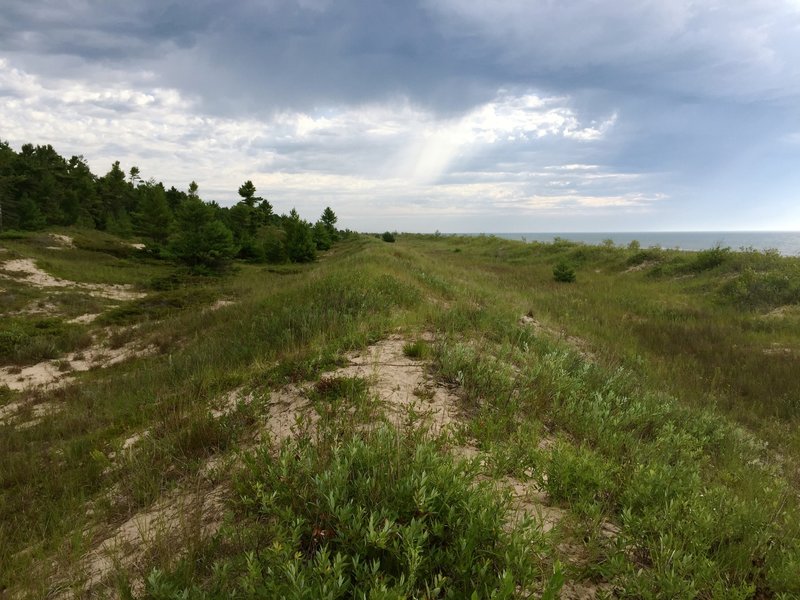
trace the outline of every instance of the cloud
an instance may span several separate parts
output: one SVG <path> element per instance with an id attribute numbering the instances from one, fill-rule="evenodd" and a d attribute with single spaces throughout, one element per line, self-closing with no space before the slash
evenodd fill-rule
<path id="1" fill-rule="evenodd" d="M 85 154 L 100 172 L 115 159 L 139 166 L 148 174 L 182 187 L 195 178 L 207 197 L 231 202 L 242 180 L 252 178 L 265 194 L 313 211 L 334 198 L 365 227 L 402 214 L 416 228 L 435 226 L 514 229 L 525 226 L 513 215 L 562 215 L 545 222 L 556 228 L 573 216 L 581 226 L 647 227 L 651 223 L 713 222 L 724 206 L 736 206 L 751 224 L 754 212 L 743 210 L 753 193 L 778 207 L 787 205 L 798 182 L 790 173 L 800 158 L 795 132 L 800 131 L 800 8 L 796 1 L 647 0 L 624 5 L 583 0 L 556 2 L 453 0 L 252 0 L 223 4 L 209 0 L 106 2 L 98 0 L 6 0 L 0 13 L 0 135 L 14 143 L 53 143 L 61 152 Z"/>
<path id="2" fill-rule="evenodd" d="M 47 140 L 63 153 L 85 153 L 95 170 L 103 172 L 122 151 L 141 169 L 144 177 L 164 178 L 167 184 L 185 188 L 190 180 L 197 180 L 206 199 L 234 202 L 238 185 L 249 177 L 284 210 L 298 203 L 310 217 L 334 199 L 344 215 L 363 220 L 424 212 L 431 215 L 502 213 L 514 204 L 520 209 L 625 205 L 627 196 L 617 194 L 614 186 L 629 185 L 635 176 L 605 171 L 597 165 L 543 166 L 542 170 L 504 172 L 492 153 L 503 148 L 537 144 L 547 138 L 572 146 L 594 142 L 613 126 L 613 114 L 604 124 L 585 126 L 563 97 L 542 97 L 532 93 L 517 96 L 502 90 L 496 98 L 457 118 L 444 118 L 407 102 L 346 107 L 312 113 L 284 111 L 267 118 L 240 118 L 200 116 L 192 102 L 173 89 L 83 84 L 70 79 L 44 81 L 0 59 L 0 109 L 9 121 L 3 135 L 18 145 L 28 141 Z M 469 169 L 469 158 L 480 154 L 481 170 Z"/>

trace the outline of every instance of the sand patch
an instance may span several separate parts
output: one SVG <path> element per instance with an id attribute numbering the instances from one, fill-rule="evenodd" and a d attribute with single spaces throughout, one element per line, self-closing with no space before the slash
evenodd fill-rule
<path id="1" fill-rule="evenodd" d="M 772 343 L 769 348 L 762 349 L 762 353 L 766 355 L 772 355 L 791 356 L 795 353 L 793 348 L 784 346 L 779 343 Z"/>
<path id="2" fill-rule="evenodd" d="M 771 319 L 781 319 L 789 317 L 796 317 L 800 316 L 800 305 L 784 305 L 776 308 L 763 315 L 762 318 Z"/>
<path id="3" fill-rule="evenodd" d="M 659 262 L 651 260 L 647 260 L 635 265 L 631 266 L 624 271 L 624 273 L 628 273 L 639 272 L 643 271 L 657 265 Z"/>
<path id="4" fill-rule="evenodd" d="M 0 407 L 0 423 L 4 422 L 8 418 L 12 416 L 26 404 L 25 402 L 21 401 L 16 401 L 8 404 L 4 406 Z"/>
<path id="5" fill-rule="evenodd" d="M 59 310 L 57 306 L 50 302 L 39 300 L 37 300 L 30 303 L 22 309 L 12 314 L 23 315 L 45 315 L 50 316 L 58 314 Z"/>
<path id="6" fill-rule="evenodd" d="M 144 431 L 135 433 L 124 440 L 122 444 L 121 449 L 123 452 L 131 450 L 137 443 L 149 435 L 149 430 Z"/>
<path id="7" fill-rule="evenodd" d="M 278 445 L 293 436 L 313 428 L 320 416 L 313 410 L 313 406 L 306 396 L 305 390 L 298 386 L 288 386 L 270 394 L 268 413 L 265 429 L 270 439 L 274 444 Z"/>
<path id="8" fill-rule="evenodd" d="M 411 415 L 416 423 L 424 424 L 435 435 L 457 424 L 457 398 L 450 390 L 439 384 L 426 374 L 423 361 L 408 358 L 403 354 L 404 338 L 396 335 L 370 346 L 363 351 L 350 353 L 347 357 L 349 364 L 326 374 L 326 378 L 361 378 L 368 382 L 370 392 L 377 400 L 384 415 L 389 422 L 398 427 L 407 424 Z M 270 393 L 264 430 L 271 441 L 277 445 L 298 433 L 313 431 L 320 417 L 308 396 L 314 384 L 306 383 L 286 386 Z M 211 411 L 212 416 L 218 418 L 230 413 L 241 402 L 249 403 L 253 397 L 237 389 L 224 396 Z"/>
<path id="9" fill-rule="evenodd" d="M 87 313 L 74 318 L 68 320 L 67 323 L 74 324 L 87 324 L 91 323 L 97 319 L 101 315 L 98 313 Z"/>
<path id="10" fill-rule="evenodd" d="M 533 518 L 544 533 L 549 532 L 559 524 L 566 514 L 566 510 L 551 505 L 549 498 L 545 492 L 537 488 L 534 482 L 525 482 L 513 477 L 507 476 L 498 480 L 494 480 L 500 490 L 505 490 L 511 493 L 512 500 L 509 523 L 509 527 L 513 527 L 527 518 Z"/>
<path id="11" fill-rule="evenodd" d="M 27 421 L 19 423 L 15 426 L 19 429 L 26 429 L 32 427 L 41 423 L 44 417 L 58 413 L 61 409 L 60 405 L 52 402 L 43 402 L 33 406 L 31 410 L 31 419 Z"/>
<path id="12" fill-rule="evenodd" d="M 76 282 L 55 277 L 47 273 L 38 267 L 33 259 L 24 258 L 6 261 L 0 265 L 0 269 L 13 274 L 11 275 L 0 273 L 0 277 L 12 278 L 23 282 L 31 286 L 39 288 L 77 288 L 85 291 L 91 296 L 123 301 L 145 297 L 144 293 L 133 291 L 132 286 L 121 284 L 93 284 Z"/>
<path id="13" fill-rule="evenodd" d="M 233 301 L 221 299 L 215 301 L 212 305 L 208 307 L 208 310 L 215 311 L 228 306 L 234 305 L 236 303 Z"/>
<path id="14" fill-rule="evenodd" d="M 52 240 L 60 245 L 59 249 L 62 247 L 70 248 L 74 247 L 74 240 L 71 236 L 60 234 L 50 234 L 49 236 Z"/>
<path id="15" fill-rule="evenodd" d="M 429 426 L 433 434 L 438 434 L 446 428 L 456 424 L 458 419 L 457 398 L 449 389 L 436 382 L 426 374 L 422 361 L 405 356 L 403 348 L 407 341 L 402 336 L 394 335 L 371 346 L 362 352 L 351 353 L 348 357 L 350 364 L 335 371 L 333 376 L 350 377 L 362 377 L 370 383 L 371 390 L 377 395 L 385 410 L 389 421 L 395 425 L 403 425 L 411 411 Z"/>
<path id="16" fill-rule="evenodd" d="M 613 597 L 613 585 L 606 583 L 574 582 L 565 582 L 560 592 L 560 600 L 594 600 L 597 598 L 602 598 Z"/>
<path id="17" fill-rule="evenodd" d="M 38 387 L 50 388 L 64 386 L 72 380 L 70 373 L 89 370 L 95 368 L 104 368 L 138 357 L 146 356 L 155 353 L 157 348 L 153 346 L 142 347 L 134 341 L 117 348 L 109 348 L 103 344 L 99 344 L 86 349 L 70 353 L 61 358 L 44 361 L 27 367 L 6 367 L 0 368 L 0 386 L 5 385 L 14 390 L 22 390 Z"/>
<path id="18" fill-rule="evenodd" d="M 226 416 L 234 411 L 240 403 L 247 404 L 253 401 L 254 395 L 252 392 L 248 393 L 244 393 L 244 388 L 236 388 L 221 398 L 210 410 L 212 417 L 219 418 Z"/>
<path id="19" fill-rule="evenodd" d="M 96 589 L 108 580 L 118 567 L 141 572 L 147 565 L 147 556 L 153 547 L 161 545 L 173 549 L 174 554 L 179 555 L 183 546 L 180 542 L 213 535 L 222 524 L 223 506 L 223 490 L 219 487 L 211 489 L 199 489 L 188 492 L 175 492 L 164 497 L 147 510 L 136 514 L 117 527 L 84 557 L 79 572 L 83 574 L 83 586 L 86 591 Z M 133 587 L 141 590 L 142 582 L 135 582 Z"/>

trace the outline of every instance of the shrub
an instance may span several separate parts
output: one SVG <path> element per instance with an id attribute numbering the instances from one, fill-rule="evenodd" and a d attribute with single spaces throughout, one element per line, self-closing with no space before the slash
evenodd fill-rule
<path id="1" fill-rule="evenodd" d="M 701 271 L 711 269 L 720 265 L 730 256 L 731 249 L 728 247 L 722 247 L 718 244 L 710 249 L 701 251 L 697 253 L 694 260 L 691 265 L 691 268 L 696 271 Z"/>
<path id="2" fill-rule="evenodd" d="M 576 281 L 576 275 L 574 270 L 567 262 L 560 262 L 554 267 L 553 272 L 554 280 L 558 282 L 563 282 L 568 283 Z"/>
<path id="3" fill-rule="evenodd" d="M 237 483 L 239 509 L 245 513 L 238 526 L 248 530 L 229 533 L 231 544 L 241 543 L 241 554 L 214 564 L 202 590 L 180 576 L 180 569 L 170 575 L 155 570 L 148 579 L 148 593 L 154 598 L 169 590 L 169 597 L 198 597 L 210 591 L 213 597 L 306 598 L 373 598 L 448 597 L 513 598 L 522 590 L 530 591 L 543 573 L 534 556 L 545 548 L 542 535 L 529 521 L 509 533 L 504 525 L 507 504 L 488 485 L 474 484 L 471 467 L 437 451 L 435 444 L 403 436 L 387 426 L 367 435 L 360 434 L 332 448 L 297 440 L 283 446 L 276 458 L 266 449 L 246 459 L 247 470 Z"/>
<path id="4" fill-rule="evenodd" d="M 386 231 L 381 235 L 381 239 L 385 242 L 392 243 L 396 242 L 394 234 L 388 231 Z"/>
<path id="5" fill-rule="evenodd" d="M 18 364 L 31 363 L 47 359 L 55 358 L 64 353 L 73 350 L 86 347 L 91 344 L 92 338 L 81 326 L 65 323 L 58 319 L 50 318 L 31 320 L 9 318 L 0 325 L 0 360 Z"/>
<path id="6" fill-rule="evenodd" d="M 725 299 L 743 308 L 751 309 L 772 308 L 782 305 L 800 303 L 800 278 L 796 272 L 771 270 L 766 272 L 759 272 L 747 267 L 739 276 L 726 282 L 719 290 L 719 294 Z"/>

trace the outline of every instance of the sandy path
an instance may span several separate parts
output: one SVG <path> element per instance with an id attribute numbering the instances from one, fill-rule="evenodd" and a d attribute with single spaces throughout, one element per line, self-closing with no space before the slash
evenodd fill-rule
<path id="1" fill-rule="evenodd" d="M 423 424 L 434 434 L 444 433 L 462 423 L 458 408 L 458 398 L 453 391 L 436 382 L 425 370 L 425 362 L 404 356 L 403 347 L 407 340 L 399 335 L 394 335 L 365 349 L 348 355 L 349 364 L 325 375 L 325 377 L 362 377 L 367 381 L 388 420 L 398 427 L 408 422 L 409 413 L 413 412 L 416 424 Z M 195 490 L 177 490 L 167 495 L 148 509 L 133 516 L 117 528 L 84 557 L 85 590 L 95 590 L 109 580 L 117 565 L 135 570 L 153 544 L 173 544 L 189 535 L 209 535 L 218 529 L 223 512 L 222 487 L 216 487 L 200 494 Z M 313 430 L 319 418 L 307 395 L 313 383 L 286 386 L 270 393 L 263 431 L 273 443 L 279 444 L 297 433 L 297 429 Z M 534 518 L 545 533 L 557 526 L 565 514 L 564 510 L 551 505 L 547 496 L 532 483 L 508 476 L 494 482 L 498 489 L 510 491 L 512 500 L 508 526 L 512 527 L 527 516 Z M 235 410 L 240 403 L 250 404 L 256 396 L 239 387 L 224 396 L 211 409 L 212 417 L 220 418 Z M 452 448 L 454 456 L 464 459 L 472 459 L 481 455 L 476 448 L 469 446 Z M 138 432 L 123 444 L 130 450 L 144 434 Z M 221 457 L 212 457 L 208 465 L 216 465 Z M 590 597 L 579 593 L 569 597 Z"/>
<path id="2" fill-rule="evenodd" d="M 144 293 L 133 291 L 132 286 L 121 284 L 97 284 L 81 283 L 54 277 L 38 267 L 33 259 L 23 258 L 9 260 L 0 264 L 0 269 L 14 273 L 14 276 L 0 273 L 0 277 L 4 277 L 8 279 L 15 279 L 37 288 L 76 288 L 80 290 L 84 290 L 92 296 L 122 301 L 136 299 L 144 297 Z"/>

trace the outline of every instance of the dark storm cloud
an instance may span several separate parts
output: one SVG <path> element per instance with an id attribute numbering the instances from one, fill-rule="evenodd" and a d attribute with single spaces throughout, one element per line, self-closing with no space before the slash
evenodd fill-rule
<path id="1" fill-rule="evenodd" d="M 30 55 L 44 54 L 77 57 L 85 61 L 152 71 L 160 83 L 198 94 L 210 110 L 238 111 L 370 102 L 402 95 L 441 112 L 462 110 L 491 98 L 499 87 L 521 87 L 586 96 L 587 103 L 617 104 L 626 97 L 666 94 L 678 101 L 702 101 L 713 97 L 766 98 L 779 102 L 797 96 L 799 82 L 796 62 L 798 15 L 789 3 L 747 0 L 731 4 L 676 2 L 642 2 L 626 4 L 582 1 L 561 3 L 504 0 L 490 3 L 475 0 L 397 1 L 357 0 L 254 1 L 234 2 L 144 0 L 136 2 L 7 0 L 0 15 L 0 51 Z"/>

